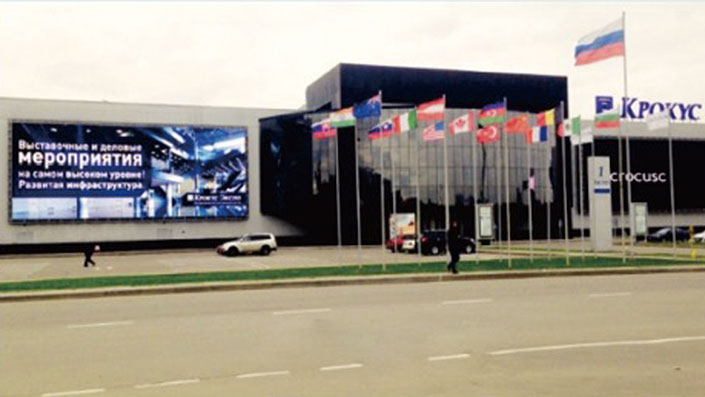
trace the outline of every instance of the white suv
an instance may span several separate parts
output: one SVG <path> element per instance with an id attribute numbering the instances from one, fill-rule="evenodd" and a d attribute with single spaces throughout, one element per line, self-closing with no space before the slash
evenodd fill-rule
<path id="1" fill-rule="evenodd" d="M 277 250 L 277 244 L 274 235 L 270 233 L 258 233 L 256 234 L 247 234 L 236 240 L 226 242 L 219 246 L 218 246 L 216 250 L 218 254 L 229 256 L 234 256 L 243 253 L 258 253 L 264 255 L 269 255 L 273 250 Z"/>

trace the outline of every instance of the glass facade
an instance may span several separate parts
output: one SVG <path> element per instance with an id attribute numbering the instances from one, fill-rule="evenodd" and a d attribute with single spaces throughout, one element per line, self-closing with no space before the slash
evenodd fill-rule
<path id="1" fill-rule="evenodd" d="M 424 141 L 421 132 L 430 122 L 419 121 L 419 128 L 409 132 L 373 140 L 366 133 L 380 120 L 369 119 L 357 121 L 360 210 L 362 242 L 366 244 L 380 243 L 382 233 L 389 237 L 388 219 L 392 213 L 420 213 L 421 230 L 445 229 L 446 183 L 450 219 L 459 222 L 463 235 L 474 236 L 474 203 L 495 203 L 495 232 L 501 231 L 500 238 L 507 239 L 506 209 L 509 205 L 512 238 L 527 238 L 529 233 L 529 200 L 531 200 L 534 238 L 545 238 L 549 232 L 547 226 L 551 224 L 553 237 L 557 235 L 557 226 L 563 224 L 563 207 L 556 205 L 555 192 L 559 175 L 553 166 L 560 144 L 550 126 L 548 142 L 527 144 L 525 134 L 507 134 L 501 142 L 477 144 L 474 133 L 451 135 L 446 127 L 446 140 Z M 312 140 L 313 186 L 314 202 L 320 203 L 320 208 L 330 220 L 334 230 L 328 229 L 332 240 L 336 241 L 336 169 L 340 170 L 341 230 L 344 244 L 355 244 L 357 236 L 357 219 L 355 175 L 355 128 L 339 128 L 337 139 Z M 446 109 L 445 125 L 465 112 L 469 109 Z M 384 109 L 381 119 L 386 119 L 410 109 Z M 322 114 L 312 116 L 312 121 L 318 121 L 328 115 Z M 509 119 L 519 113 L 509 111 Z M 444 164 L 447 157 L 447 178 Z M 336 154 L 340 163 L 336 168 Z"/>

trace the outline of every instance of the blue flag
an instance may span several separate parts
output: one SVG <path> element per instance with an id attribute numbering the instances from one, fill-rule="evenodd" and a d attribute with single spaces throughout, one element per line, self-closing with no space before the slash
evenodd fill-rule
<path id="1" fill-rule="evenodd" d="M 353 114 L 356 119 L 361 119 L 381 116 L 381 96 L 382 95 L 378 94 L 373 97 L 361 103 L 354 106 L 353 110 Z"/>

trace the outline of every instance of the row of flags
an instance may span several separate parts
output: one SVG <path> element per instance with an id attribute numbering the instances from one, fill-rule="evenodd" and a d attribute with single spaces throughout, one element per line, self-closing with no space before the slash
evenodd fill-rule
<path id="1" fill-rule="evenodd" d="M 499 141 L 501 136 L 500 124 L 504 124 L 504 131 L 508 134 L 524 134 L 527 143 L 539 143 L 548 141 L 548 127 L 554 127 L 557 135 L 564 138 L 574 136 L 572 142 L 582 142 L 577 137 L 581 135 L 581 120 L 579 116 L 563 121 L 560 113 L 553 109 L 538 113 L 534 127 L 530 125 L 529 114 L 523 113 L 504 122 L 508 112 L 503 102 L 486 105 L 477 112 L 470 111 L 456 118 L 448 124 L 450 135 L 475 133 L 478 143 L 485 144 Z M 374 140 L 408 132 L 417 128 L 420 121 L 436 121 L 423 129 L 422 137 L 426 142 L 445 138 L 445 96 L 435 100 L 424 103 L 404 113 L 396 115 L 377 124 L 368 131 L 369 140 Z M 355 126 L 356 120 L 373 117 L 379 117 L 381 113 L 381 95 L 379 94 L 360 104 L 331 113 L 328 118 L 312 125 L 314 139 L 319 140 L 335 136 L 338 127 Z M 616 109 L 595 115 L 594 129 L 618 128 L 620 120 Z"/>
<path id="2" fill-rule="evenodd" d="M 419 105 L 414 109 L 381 122 L 368 131 L 368 138 L 374 140 L 409 131 L 418 127 L 418 121 L 436 121 L 423 129 L 423 138 L 428 141 L 444 139 L 444 120 L 446 100 L 445 96 Z M 621 18 L 580 38 L 575 48 L 575 65 L 585 65 L 625 54 L 624 18 Z M 552 109 L 537 115 L 535 126 L 530 126 L 526 113 L 506 121 L 505 132 L 511 134 L 525 134 L 527 143 L 545 142 L 548 138 L 548 126 L 556 126 L 556 133 L 562 137 L 580 134 L 580 117 L 564 122 L 561 114 Z M 382 101 L 381 92 L 361 103 L 330 113 L 328 118 L 312 125 L 314 139 L 324 139 L 335 136 L 338 128 L 355 126 L 357 120 L 381 116 Z M 506 120 L 507 110 L 503 101 L 484 106 L 477 115 L 477 123 L 481 127 L 476 134 L 478 143 L 489 143 L 498 141 L 500 137 L 499 125 Z M 450 122 L 448 126 L 451 134 L 471 133 L 476 125 L 473 112 L 468 113 Z M 615 109 L 595 115 L 594 129 L 619 128 L 620 119 L 618 111 Z"/>

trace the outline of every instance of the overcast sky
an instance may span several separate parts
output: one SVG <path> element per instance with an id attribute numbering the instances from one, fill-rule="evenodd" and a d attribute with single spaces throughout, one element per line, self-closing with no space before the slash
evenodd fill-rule
<path id="1" fill-rule="evenodd" d="M 229 2 L 153 3 L 0 3 L 0 96 L 62 99 L 298 109 L 305 102 L 305 86 L 340 62 L 484 71 L 558 75 L 568 76 L 571 113 L 593 117 L 595 94 L 623 94 L 623 58 L 615 58 L 592 65 L 574 67 L 573 51 L 578 38 L 627 14 L 628 94 L 653 101 L 705 102 L 705 45 L 705 3 L 628 3 L 530 2 L 498 3 L 470 2 L 284 2 L 262 3 Z"/>

